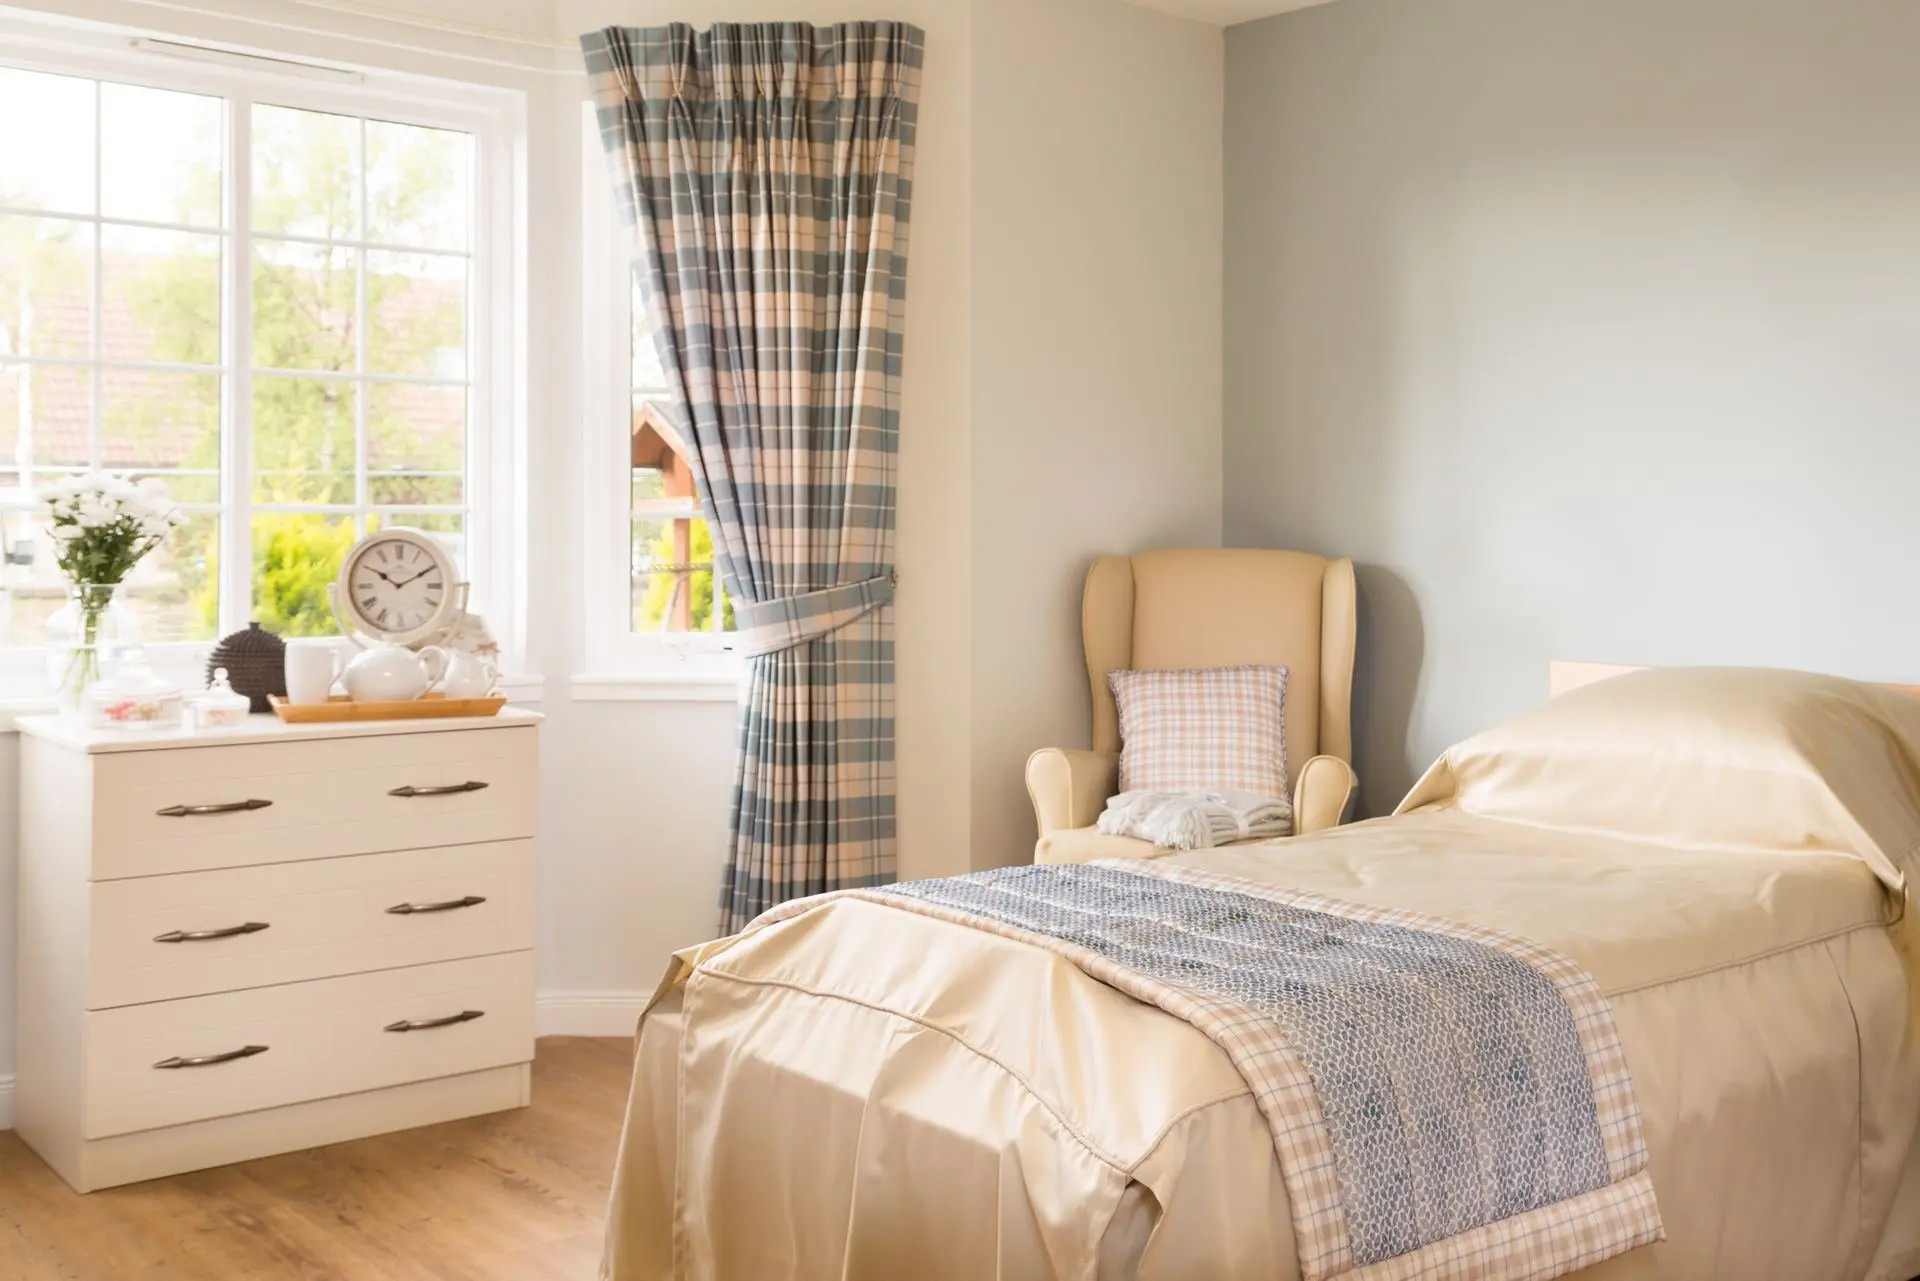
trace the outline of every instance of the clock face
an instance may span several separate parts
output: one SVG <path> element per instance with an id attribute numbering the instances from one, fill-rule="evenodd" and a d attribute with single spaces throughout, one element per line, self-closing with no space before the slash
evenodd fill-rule
<path id="1" fill-rule="evenodd" d="M 418 542 L 398 538 L 370 541 L 357 551 L 344 576 L 352 610 L 368 631 L 389 635 L 405 634 L 424 627 L 441 615 L 454 587 L 443 561 Z"/>

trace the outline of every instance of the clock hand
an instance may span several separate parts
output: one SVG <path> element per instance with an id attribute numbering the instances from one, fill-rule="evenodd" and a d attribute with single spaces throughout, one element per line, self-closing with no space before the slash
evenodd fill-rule
<path id="1" fill-rule="evenodd" d="M 379 577 L 390 585 L 399 586 L 387 574 L 370 565 L 365 567 L 372 573 Z"/>
<path id="2" fill-rule="evenodd" d="M 438 572 L 438 567 L 430 565 L 427 569 L 423 570 L 396 584 L 396 586 L 406 586 L 417 580 Z"/>

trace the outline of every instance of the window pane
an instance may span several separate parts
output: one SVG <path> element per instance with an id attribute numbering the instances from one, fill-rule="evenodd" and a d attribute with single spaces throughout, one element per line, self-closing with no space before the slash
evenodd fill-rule
<path id="1" fill-rule="evenodd" d="M 84 357 L 90 355 L 92 298 L 93 226 L 64 219 L 0 216 L 0 355 Z M 5 173 L 0 170 L 0 191 L 4 191 Z"/>
<path id="2" fill-rule="evenodd" d="M 208 364 L 221 362 L 220 300 L 221 236 L 110 226 L 103 229 L 102 256 L 103 357 L 110 359 Z"/>
<path id="3" fill-rule="evenodd" d="M 143 560 L 128 578 L 122 597 L 138 618 L 144 639 L 149 644 L 211 640 L 216 637 L 218 625 L 218 515 L 211 513 L 194 513 L 168 536 L 166 542 Z"/>
<path id="4" fill-rule="evenodd" d="M 668 386 L 667 376 L 659 356 L 641 287 L 637 279 L 633 281 L 631 293 L 631 386 L 636 389 L 657 391 Z"/>
<path id="5" fill-rule="evenodd" d="M 368 327 L 367 366 L 370 372 L 450 379 L 465 377 L 466 281 L 467 263 L 463 257 L 371 251 L 366 254 Z"/>
<path id="6" fill-rule="evenodd" d="M 219 466 L 221 381 L 220 375 L 109 368 L 101 370 L 101 466 L 118 471 L 132 469 L 215 468 Z"/>
<path id="7" fill-rule="evenodd" d="M 401 527 L 416 529 L 435 534 L 451 555 L 460 544 L 465 519 L 461 514 L 379 509 L 370 513 L 367 519 L 368 533 L 386 528 Z"/>
<path id="8" fill-rule="evenodd" d="M 95 82 L 79 78 L 0 68 L 0 121 L 9 122 L 0 132 L 0 206 L 42 209 L 89 214 L 94 213 Z"/>
<path id="9" fill-rule="evenodd" d="M 472 139 L 463 133 L 377 121 L 366 122 L 369 241 L 409 247 L 465 249 L 468 244 Z"/>
<path id="10" fill-rule="evenodd" d="M 0 439 L 11 443 L 4 456 L 10 461 L 30 460 L 35 467 L 62 466 L 85 467 L 91 464 L 91 375 L 85 367 L 23 365 L 0 362 Z"/>
<path id="11" fill-rule="evenodd" d="M 354 239 L 358 232 L 360 121 L 351 117 L 257 104 L 252 108 L 252 224 L 256 230 L 325 239 Z"/>
<path id="12" fill-rule="evenodd" d="M 217 505 L 220 500 L 219 476 L 216 470 L 192 472 L 135 470 L 128 473 L 130 479 L 137 481 L 152 476 L 164 482 L 176 505 Z"/>
<path id="13" fill-rule="evenodd" d="M 338 634 L 327 595 L 327 586 L 334 581 L 345 553 L 355 540 L 353 519 L 349 516 L 314 513 L 255 513 L 253 517 L 253 619 L 267 629 L 283 636 L 317 636 Z"/>
<path id="14" fill-rule="evenodd" d="M 369 385 L 367 418 L 369 502 L 397 506 L 457 504 L 462 501 L 466 426 L 465 388 L 383 383 Z"/>
<path id="15" fill-rule="evenodd" d="M 714 566 L 711 534 L 704 519 L 665 520 L 638 518 L 632 520 L 632 631 L 644 633 L 673 632 L 706 632 L 712 630 L 717 574 Z M 732 605 L 722 600 L 722 628 L 732 630 Z"/>
<path id="16" fill-rule="evenodd" d="M 212 227 L 222 225 L 223 102 L 216 97 L 102 82 L 101 91 L 101 211 L 105 216 Z"/>
<path id="17" fill-rule="evenodd" d="M 253 363 L 256 368 L 350 372 L 356 369 L 357 251 L 287 242 L 257 242 L 253 270 Z"/>
<path id="18" fill-rule="evenodd" d="M 253 429 L 254 499 L 258 502 L 280 504 L 330 503 L 347 504 L 355 501 L 355 452 L 356 386 L 349 382 L 258 375 L 253 380 Z"/>
<path id="19" fill-rule="evenodd" d="M 0 549 L 5 553 L 0 565 L 0 646 L 39 646 L 45 644 L 45 621 L 66 602 L 66 586 L 55 563 L 48 526 L 38 510 L 0 512 Z M 18 486 L 18 473 L 6 475 L 4 485 Z"/>

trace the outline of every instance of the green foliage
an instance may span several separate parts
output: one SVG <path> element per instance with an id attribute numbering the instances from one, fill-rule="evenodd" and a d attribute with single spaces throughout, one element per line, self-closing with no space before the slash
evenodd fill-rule
<path id="1" fill-rule="evenodd" d="M 654 573 L 637 608 L 637 630 L 653 632 L 662 630 L 671 604 L 676 577 L 668 573 Z M 717 570 L 708 568 L 689 575 L 688 589 L 691 594 L 690 631 L 703 632 L 711 628 Z M 712 564 L 714 560 L 714 545 L 707 521 L 695 519 L 691 523 L 687 563 Z M 652 563 L 668 565 L 676 562 L 672 521 L 668 521 L 647 545 L 645 555 Z M 722 591 L 723 627 L 730 631 L 735 625 L 733 603 Z"/>
<path id="2" fill-rule="evenodd" d="M 251 266 L 254 368 L 346 374 L 358 369 L 358 255 L 261 237 Z M 357 387 L 348 381 L 256 375 L 251 404 L 254 501 L 279 505 L 355 503 Z M 353 132 L 339 117 L 275 110 L 256 147 L 254 219 L 261 228 L 295 226 L 307 236 L 355 239 L 359 183 Z M 355 534 L 351 522 L 315 513 L 255 513 L 252 536 L 254 620 L 283 635 L 331 634 L 335 629 L 325 592 Z M 422 276 L 422 260 L 409 255 L 367 254 L 365 282 L 366 370 L 431 374 L 436 351 L 464 344 L 464 285 Z M 459 480 L 416 473 L 464 470 L 462 433 L 432 430 L 431 391 L 373 385 L 364 408 L 373 499 L 400 504 L 460 502 Z M 150 360 L 202 364 L 221 363 L 218 280 L 197 258 L 180 254 L 148 258 L 131 273 L 124 288 Z M 425 132 L 370 125 L 383 182 L 370 214 L 377 227 L 409 225 L 453 179 L 445 146 Z M 154 439 L 181 423 L 219 423 L 218 379 L 173 379 L 150 396 L 103 407 L 103 432 L 114 439 Z M 200 555 L 174 565 L 194 614 L 209 635 L 218 625 L 217 566 Z M 220 461 L 218 430 L 196 433 L 187 454 L 171 465 L 212 470 Z M 183 205 L 218 204 L 221 175 L 210 166 L 184 186 Z"/>
<path id="3" fill-rule="evenodd" d="M 254 620 L 270 631 L 287 637 L 331 635 L 336 632 L 326 589 L 336 578 L 342 558 L 355 540 L 351 523 L 335 522 L 319 514 L 301 513 L 256 516 L 253 531 L 254 559 Z"/>

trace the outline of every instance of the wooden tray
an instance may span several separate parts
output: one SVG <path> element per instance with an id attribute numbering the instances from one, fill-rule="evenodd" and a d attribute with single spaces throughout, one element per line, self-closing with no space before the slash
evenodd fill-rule
<path id="1" fill-rule="evenodd" d="M 507 698 L 497 695 L 479 698 L 449 699 L 438 693 L 429 693 L 416 700 L 356 702 L 343 696 L 334 696 L 323 704 L 293 704 L 278 696 L 271 696 L 270 701 L 277 716 L 285 723 L 313 723 L 494 716 L 505 706 Z"/>

